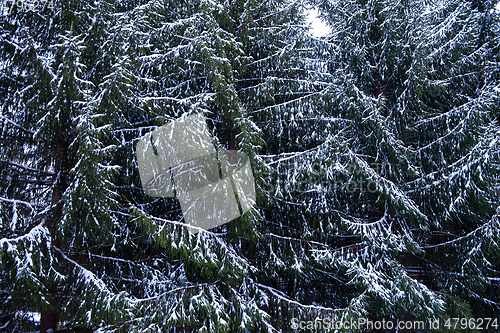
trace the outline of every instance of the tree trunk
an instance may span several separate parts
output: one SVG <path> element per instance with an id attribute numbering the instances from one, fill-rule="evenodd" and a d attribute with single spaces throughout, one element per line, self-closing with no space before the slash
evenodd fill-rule
<path id="1" fill-rule="evenodd" d="M 66 183 L 64 175 L 62 175 L 64 162 L 66 159 L 67 150 L 65 144 L 57 143 L 54 163 L 54 174 L 52 178 L 52 181 L 55 186 L 52 194 L 51 201 L 52 205 L 57 204 L 62 199 L 62 195 L 66 187 Z M 40 328 L 40 333 L 46 333 L 57 332 L 58 316 L 56 303 L 57 295 L 57 283 L 49 281 L 46 285 L 48 293 L 48 298 L 52 308 L 41 311 Z M 56 224 L 61 216 L 61 212 L 60 208 L 56 207 L 53 212 L 52 218 L 48 222 L 47 227 L 51 235 L 52 240 L 52 245 L 58 248 L 60 247 L 60 241 L 56 231 Z M 58 175 L 60 175 L 59 182 L 57 179 Z"/>

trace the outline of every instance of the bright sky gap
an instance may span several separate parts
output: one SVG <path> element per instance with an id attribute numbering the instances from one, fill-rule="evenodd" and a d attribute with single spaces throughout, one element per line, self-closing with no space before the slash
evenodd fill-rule
<path id="1" fill-rule="evenodd" d="M 327 26 L 319 17 L 319 13 L 317 9 L 312 9 L 308 10 L 308 16 L 307 20 L 308 22 L 311 26 L 311 32 L 314 37 L 322 37 L 328 35 L 331 31 L 330 27 Z"/>

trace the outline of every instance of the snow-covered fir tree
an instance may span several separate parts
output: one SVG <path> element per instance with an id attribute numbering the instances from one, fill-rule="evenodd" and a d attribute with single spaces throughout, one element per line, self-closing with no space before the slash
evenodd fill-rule
<path id="1" fill-rule="evenodd" d="M 347 83 L 337 95 L 341 96 L 335 106 L 351 123 L 345 127 L 349 156 L 363 165 L 350 168 L 351 175 L 369 186 L 364 194 L 336 204 L 334 200 L 329 212 L 338 212 L 341 227 L 360 238 L 358 255 L 346 265 L 346 281 L 356 287 L 350 297 L 362 296 L 365 302 L 361 306 L 371 318 L 411 318 L 425 320 L 441 316 L 467 316 L 486 317 L 498 311 L 499 299 L 490 292 L 498 289 L 498 136 L 498 14 L 494 10 L 496 2 L 443 1 L 439 3 L 395 1 L 319 1 L 324 20 L 331 24 L 333 31 L 328 41 L 332 46 L 329 71 L 339 80 Z M 334 263 L 334 256 L 324 256 Z"/>
<path id="2" fill-rule="evenodd" d="M 415 162 L 421 172 L 419 177 L 407 183 L 407 192 L 416 199 L 429 222 L 429 229 L 422 236 L 422 246 L 425 253 L 419 264 L 426 273 L 425 279 L 430 288 L 445 293 L 447 306 L 454 315 L 468 312 L 470 306 L 475 317 L 495 316 L 500 306 L 498 277 L 499 259 L 499 224 L 498 168 L 500 128 L 498 123 L 499 101 L 498 81 L 499 75 L 499 27 L 497 1 L 444 1 L 425 9 L 423 17 L 426 21 L 424 35 L 418 47 L 423 59 L 415 65 L 410 77 L 415 87 L 414 99 L 420 106 L 412 108 L 416 117 L 411 127 L 412 134 L 408 144 L 416 148 Z"/>
<path id="3" fill-rule="evenodd" d="M 486 317 L 498 313 L 499 225 L 499 24 L 494 1 L 358 1 L 330 0 L 307 2 L 290 0 L 104 1 L 76 1 L 60 2 L 38 13 L 16 9 L 1 12 L 0 205 L 0 310 L 5 328 L 15 329 L 14 313 L 41 312 L 41 333 L 60 328 L 105 332 L 291 332 L 291 319 L 420 319 L 467 316 Z M 189 234 L 176 198 L 154 198 L 143 193 L 134 149 L 140 137 L 180 116 L 203 113 L 217 148 L 240 149 L 250 157 L 257 188 L 257 206 L 241 217 L 214 230 Z M 325 39 L 311 38 L 303 14 L 308 5 L 317 6 L 333 32 Z"/>
<path id="4" fill-rule="evenodd" d="M 22 10 L 2 13 L 3 37 L 2 61 L 5 81 L 5 99 L 2 103 L 2 192 L 2 288 L 5 313 L 18 309 L 41 312 L 41 332 L 55 330 L 60 326 L 106 331 L 180 330 L 185 331 L 227 332 L 251 330 L 274 331 L 266 306 L 268 290 L 257 282 L 258 268 L 245 256 L 254 252 L 249 248 L 258 237 L 259 210 L 255 210 L 219 230 L 191 235 L 186 231 L 177 200 L 144 196 L 138 176 L 135 147 L 138 138 L 159 126 L 184 114 L 202 113 L 206 116 L 217 146 L 241 149 L 254 159 L 261 146 L 261 131 L 252 121 L 242 101 L 242 87 L 252 85 L 244 69 L 258 59 L 262 33 L 258 28 L 267 25 L 273 30 L 288 30 L 290 39 L 296 27 L 286 27 L 287 21 L 301 22 L 299 4 L 287 1 L 238 3 L 202 1 L 190 2 L 98 2 L 93 5 L 73 0 L 68 3 L 55 2 L 54 7 L 38 16 Z M 281 39 L 272 33 L 266 37 L 274 52 L 287 45 L 282 32 Z"/>

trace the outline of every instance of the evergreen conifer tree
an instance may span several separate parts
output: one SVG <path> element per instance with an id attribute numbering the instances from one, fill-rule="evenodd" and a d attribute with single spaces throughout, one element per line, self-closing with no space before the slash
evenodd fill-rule
<path id="1" fill-rule="evenodd" d="M 498 219 L 499 207 L 498 186 L 499 128 L 498 124 L 499 96 L 497 89 L 498 83 L 498 33 L 499 24 L 495 1 L 440 2 L 437 6 L 428 7 L 425 16 L 427 29 L 420 45 L 422 61 L 412 75 L 417 89 L 414 99 L 419 101 L 419 108 L 415 108 L 415 122 L 411 125 L 413 134 L 409 143 L 417 148 L 416 162 L 422 175 L 408 184 L 408 191 L 417 201 L 430 222 L 428 231 L 422 239 L 425 256 L 422 265 L 427 273 L 427 284 L 434 290 L 439 290 L 449 296 L 445 299 L 452 314 L 469 314 L 478 317 L 494 316 L 500 305 L 498 295 Z"/>
<path id="2" fill-rule="evenodd" d="M 84 2 L 54 3 L 54 10 L 43 12 L 44 26 L 32 12 L 17 10 L 2 15 L 4 32 L 2 55 L 6 77 L 17 85 L 4 84 L 7 98 L 2 103 L 2 183 L 2 276 L 4 303 L 1 309 L 21 309 L 41 312 L 41 332 L 55 331 L 62 322 L 67 327 L 106 331 L 126 330 L 131 331 L 180 329 L 187 331 L 227 332 L 250 330 L 274 330 L 264 309 L 267 297 L 254 278 L 257 268 L 244 256 L 252 251 L 246 247 L 258 237 L 259 212 L 255 210 L 215 232 L 203 232 L 193 236 L 186 231 L 177 200 L 145 196 L 141 189 L 135 155 L 135 144 L 140 137 L 155 128 L 184 114 L 203 113 L 207 118 L 216 146 L 241 149 L 254 159 L 260 147 L 260 130 L 249 117 L 237 85 L 244 81 L 245 68 L 253 59 L 244 48 L 259 53 L 248 41 L 244 29 L 251 30 L 256 19 L 260 25 L 277 23 L 265 18 L 273 16 L 279 25 L 294 18 L 298 11 L 298 4 L 277 1 L 262 9 L 257 1 L 238 4 L 211 1 L 179 2 L 162 1 L 117 3 L 102 1 L 91 5 Z M 289 11 L 286 20 L 278 19 L 280 15 Z M 277 39 L 269 42 L 284 45 L 285 41 Z M 262 37 L 258 28 L 253 41 Z M 26 172 L 34 174 L 32 178 L 24 179 Z"/>
<path id="3" fill-rule="evenodd" d="M 342 219 L 340 224 L 359 237 L 364 248 L 348 266 L 349 280 L 358 284 L 352 297 L 361 292 L 366 301 L 362 306 L 372 318 L 416 318 L 427 321 L 440 316 L 466 316 L 486 317 L 498 310 L 498 299 L 487 296 L 489 291 L 497 289 L 498 247 L 498 101 L 498 62 L 498 18 L 493 2 L 461 2 L 445 1 L 437 3 L 394 1 L 327 1 L 318 3 L 326 20 L 331 24 L 333 31 L 329 41 L 332 45 L 331 73 L 347 82 L 337 106 L 346 118 L 352 120 L 349 149 L 367 168 L 354 167 L 363 182 L 372 183 L 374 191 L 363 197 L 349 198 L 346 203 L 335 207 L 339 214 L 346 214 L 349 206 L 354 208 L 354 216 Z"/>
<path id="4" fill-rule="evenodd" d="M 37 14 L 17 7 L 1 12 L 0 145 L 0 309 L 4 326 L 14 330 L 16 311 L 41 312 L 41 333 L 60 328 L 105 332 L 261 332 L 292 331 L 291 320 L 409 319 L 414 320 L 468 316 L 485 317 L 498 313 L 499 225 L 499 27 L 495 1 L 413 1 L 321 0 L 306 2 L 291 0 L 247 1 L 72 1 L 55 3 Z M 154 198 L 143 193 L 135 154 L 138 139 L 159 127 L 185 115 L 204 114 L 216 149 L 240 149 L 250 157 L 257 188 L 257 205 L 239 218 L 215 229 L 189 234 L 177 198 Z M 303 18 L 306 5 L 316 5 L 333 31 L 327 38 L 312 38 Z"/>

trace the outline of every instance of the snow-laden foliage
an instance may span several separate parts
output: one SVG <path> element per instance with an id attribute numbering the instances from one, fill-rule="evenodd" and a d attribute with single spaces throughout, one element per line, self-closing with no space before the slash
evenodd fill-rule
<path id="1" fill-rule="evenodd" d="M 54 1 L 54 8 L 35 13 L 17 9 L 1 12 L 0 101 L 0 314 L 14 327 L 16 311 L 41 312 L 40 332 L 58 328 L 104 332 L 290 332 L 292 317 L 301 320 L 413 319 L 418 320 L 463 316 L 492 317 L 499 311 L 500 112 L 499 19 L 495 1 L 314 0 L 221 1 L 84 1 Z M 188 233 L 177 199 L 149 197 L 142 190 L 135 153 L 137 139 L 168 122 L 187 114 L 204 114 L 216 148 L 240 149 L 250 157 L 257 190 L 257 205 L 241 217 L 214 230 Z M 309 34 L 304 12 L 313 5 L 332 30 L 328 37 L 316 38 Z"/>

